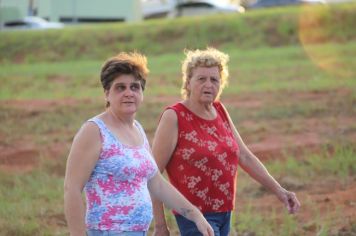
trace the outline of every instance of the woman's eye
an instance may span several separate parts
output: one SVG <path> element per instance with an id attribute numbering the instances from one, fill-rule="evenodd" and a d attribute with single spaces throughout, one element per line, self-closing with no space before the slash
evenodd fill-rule
<path id="1" fill-rule="evenodd" d="M 126 90 L 126 86 L 122 85 L 118 85 L 120 86 L 117 86 L 117 90 L 120 91 L 125 91 Z"/>
<path id="2" fill-rule="evenodd" d="M 132 84 L 130 88 L 132 91 L 136 91 L 140 90 L 140 84 Z"/>
<path id="3" fill-rule="evenodd" d="M 211 79 L 213 83 L 219 83 L 219 79 L 215 78 L 213 78 Z"/>

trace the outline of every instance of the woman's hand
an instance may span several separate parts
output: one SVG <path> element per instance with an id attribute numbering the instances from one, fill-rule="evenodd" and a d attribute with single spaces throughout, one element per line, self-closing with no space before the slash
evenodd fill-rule
<path id="1" fill-rule="evenodd" d="M 186 218 L 194 222 L 199 230 L 203 236 L 214 236 L 214 232 L 211 226 L 206 220 L 201 212 L 193 205 L 172 185 L 165 180 L 158 171 L 148 182 L 148 188 L 150 192 L 152 198 L 162 201 L 165 205 L 165 206 L 169 208 L 174 209 L 181 215 Z"/>
<path id="2" fill-rule="evenodd" d="M 287 208 L 289 213 L 292 214 L 296 213 L 300 207 L 301 205 L 297 198 L 295 193 L 293 192 L 288 191 L 284 189 L 282 189 L 278 194 L 277 192 L 277 197 L 282 201 Z"/>
<path id="3" fill-rule="evenodd" d="M 214 232 L 211 226 L 208 222 L 200 212 L 198 212 L 193 218 L 193 220 L 195 223 L 198 229 L 203 236 L 214 236 Z"/>
<path id="4" fill-rule="evenodd" d="M 155 225 L 154 229 L 153 236 L 170 236 L 170 232 L 167 226 L 168 225 L 163 225 L 157 226 Z"/>

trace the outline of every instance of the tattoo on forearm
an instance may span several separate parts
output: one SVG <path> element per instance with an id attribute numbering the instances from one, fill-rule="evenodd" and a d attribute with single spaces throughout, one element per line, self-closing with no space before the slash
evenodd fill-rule
<path id="1" fill-rule="evenodd" d="M 182 216 L 187 217 L 189 213 L 193 212 L 192 211 L 191 209 L 181 208 L 180 211 Z"/>

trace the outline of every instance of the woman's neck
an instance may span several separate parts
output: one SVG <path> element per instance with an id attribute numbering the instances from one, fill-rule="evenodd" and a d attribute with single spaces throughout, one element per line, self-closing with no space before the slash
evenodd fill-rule
<path id="1" fill-rule="evenodd" d="M 107 115 L 110 119 L 113 122 L 123 126 L 133 127 L 134 125 L 134 116 L 130 114 L 131 115 L 119 115 L 109 107 L 107 110 Z"/>
<path id="2" fill-rule="evenodd" d="M 140 133 L 140 132 L 137 126 L 135 125 L 134 120 L 134 115 L 116 114 L 113 109 L 108 108 L 102 115 L 105 123 L 108 127 L 109 129 L 116 137 L 121 143 L 131 146 L 139 146 L 143 144 L 144 140 Z"/>
<path id="3" fill-rule="evenodd" d="M 187 108 L 200 117 L 211 120 L 216 118 L 216 111 L 213 105 L 213 103 L 201 103 L 195 102 L 188 98 L 189 99 L 184 100 L 183 103 Z"/>

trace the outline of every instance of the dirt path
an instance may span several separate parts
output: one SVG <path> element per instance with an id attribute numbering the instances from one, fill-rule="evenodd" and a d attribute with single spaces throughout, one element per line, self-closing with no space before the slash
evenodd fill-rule
<path id="1" fill-rule="evenodd" d="M 224 104 L 231 109 L 259 109 L 270 104 L 284 104 L 288 103 L 312 101 L 317 104 L 326 104 L 331 106 L 331 115 L 324 115 L 317 118 L 313 117 L 299 117 L 292 119 L 262 121 L 257 123 L 252 120 L 244 120 L 237 125 L 247 131 L 244 140 L 249 147 L 262 161 L 282 159 L 285 153 L 293 153 L 297 155 L 306 151 L 318 153 L 338 132 L 348 140 L 356 140 L 356 130 L 351 128 L 354 124 L 355 117 L 340 112 L 336 114 L 338 104 L 334 104 L 335 99 L 350 95 L 350 91 L 342 89 L 335 92 L 310 92 L 289 94 L 292 98 L 285 102 L 278 96 L 273 97 L 263 94 L 251 96 L 246 95 L 240 96 L 229 96 L 224 99 Z M 320 181 L 303 185 L 298 192 L 298 197 L 304 201 L 304 205 L 297 217 L 299 222 L 303 222 L 305 233 L 317 231 L 318 223 L 313 217 L 310 207 L 319 211 L 320 218 L 327 215 L 333 219 L 332 225 L 338 225 L 333 228 L 335 235 L 353 235 L 349 225 L 356 225 L 356 180 L 350 183 L 337 182 L 320 179 Z M 0 141 L 0 171 L 20 173 L 28 172 L 39 165 L 41 156 L 46 156 L 54 159 L 65 156 L 70 146 L 71 137 L 67 136 L 65 145 L 61 142 L 53 143 L 47 146 L 36 145 L 29 133 L 27 135 L 20 137 L 10 144 L 6 142 Z M 6 107 L 28 112 L 29 119 L 39 112 L 53 112 L 57 106 L 77 106 L 84 102 L 89 103 L 93 101 L 89 100 L 63 99 L 65 100 L 54 100 L 0 101 L 0 107 Z M 277 212 L 283 212 L 282 206 L 275 197 L 269 194 L 261 194 L 263 195 L 252 199 L 239 196 L 238 202 L 242 205 L 252 200 L 254 208 L 266 215 L 270 214 L 273 209 L 277 209 Z M 158 102 L 167 104 L 172 104 L 180 98 L 172 96 L 162 96 L 150 98 L 150 103 Z M 5 140 L 4 134 L 0 132 L 0 139 Z M 147 136 L 152 137 L 153 133 L 149 132 Z M 262 126 L 263 122 L 268 122 L 268 125 Z M 58 135 L 55 130 L 52 135 Z M 340 211 L 343 217 L 339 219 Z"/>

